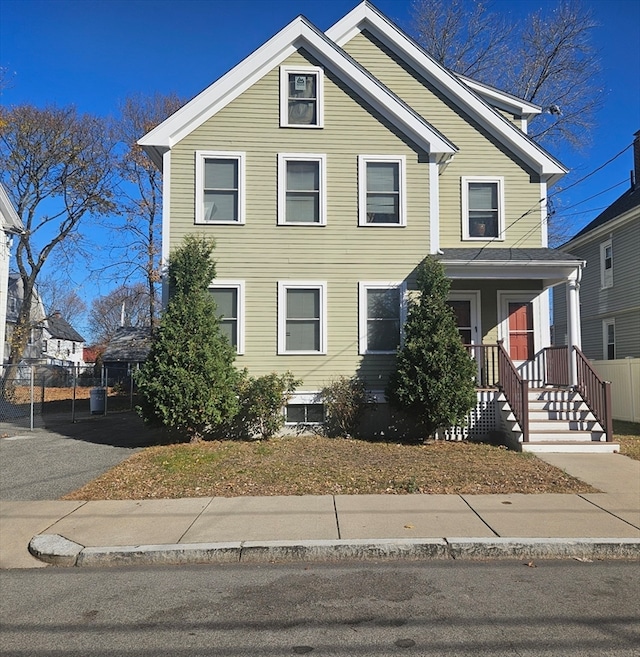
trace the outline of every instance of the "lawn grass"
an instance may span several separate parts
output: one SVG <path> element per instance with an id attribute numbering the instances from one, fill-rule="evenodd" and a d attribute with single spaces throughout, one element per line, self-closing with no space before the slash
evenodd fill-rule
<path id="1" fill-rule="evenodd" d="M 620 443 L 620 453 L 636 460 L 640 460 L 640 423 L 636 423 L 617 420 L 613 420 L 614 434 L 614 442 Z"/>
<path id="2" fill-rule="evenodd" d="M 501 447 L 463 442 L 433 442 L 422 445 L 340 439 L 304 435 L 249 442 L 222 441 L 156 446 L 141 451 L 92 482 L 64 498 L 76 500 L 174 498 L 207 496 L 361 494 L 412 494 L 570 493 L 593 492 L 593 488 L 529 454 L 509 451 Z"/>

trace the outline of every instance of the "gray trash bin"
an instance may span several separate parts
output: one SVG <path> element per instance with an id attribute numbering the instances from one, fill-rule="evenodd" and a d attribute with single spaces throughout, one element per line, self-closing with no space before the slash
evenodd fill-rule
<path id="1" fill-rule="evenodd" d="M 104 414 L 105 409 L 106 389 L 103 387 L 98 387 L 90 389 L 90 410 L 91 414 Z"/>

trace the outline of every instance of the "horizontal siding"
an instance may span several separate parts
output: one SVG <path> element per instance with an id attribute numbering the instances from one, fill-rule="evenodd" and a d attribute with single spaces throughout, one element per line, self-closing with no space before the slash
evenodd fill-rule
<path id="1" fill-rule="evenodd" d="M 541 231 L 540 186 L 534 173 L 499 144 L 468 116 L 430 85 L 414 71 L 401 62 L 372 36 L 365 32 L 356 36 L 343 48 L 404 100 L 431 124 L 454 143 L 459 151 L 440 176 L 440 202 L 441 248 L 470 245 L 462 240 L 461 176 L 504 176 L 505 198 L 506 236 L 504 241 L 491 244 L 498 247 L 539 247 L 542 243 Z M 483 243 L 474 241 L 473 245 Z"/>
<path id="2" fill-rule="evenodd" d="M 579 246 L 571 248 L 572 254 L 586 261 L 580 288 L 582 341 L 583 351 L 590 359 L 603 359 L 603 333 L 602 322 L 606 319 L 615 319 L 616 327 L 616 354 L 619 358 L 640 356 L 640 287 L 638 275 L 638 253 L 640 253 L 640 216 L 637 219 Z M 600 245 L 610 239 L 612 240 L 613 258 L 613 287 L 601 288 Z M 557 321 L 562 319 L 561 311 L 566 318 L 566 302 L 562 301 L 553 309 Z"/>
<path id="3" fill-rule="evenodd" d="M 429 250 L 429 179 L 424 154 L 401 136 L 330 74 L 325 75 L 324 129 L 316 130 L 279 128 L 279 72 L 276 68 L 172 149 L 171 186 L 171 250 L 177 247 L 188 233 L 204 234 L 216 239 L 217 276 L 221 279 L 240 279 L 246 282 L 245 352 L 236 362 L 256 374 L 289 370 L 303 380 L 302 388 L 315 390 L 340 374 L 351 375 L 361 367 L 371 388 L 383 389 L 393 356 L 360 357 L 358 353 L 358 281 L 405 281 Z M 246 224 L 242 226 L 194 226 L 194 194 L 195 154 L 196 150 L 225 150 L 246 152 Z M 328 356 L 277 356 L 277 282 L 285 280 L 310 280 L 327 282 Z M 277 153 L 326 153 L 327 171 L 327 226 L 277 226 Z M 407 227 L 358 227 L 357 154 L 405 155 L 407 164 Z M 286 63 L 297 65 L 316 64 L 313 60 L 296 53 Z"/>

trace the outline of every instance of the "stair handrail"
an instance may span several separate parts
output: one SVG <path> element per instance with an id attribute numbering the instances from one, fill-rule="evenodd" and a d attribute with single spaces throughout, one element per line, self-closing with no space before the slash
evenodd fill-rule
<path id="1" fill-rule="evenodd" d="M 499 379 L 498 385 L 504 394 L 519 425 L 522 431 L 523 438 L 523 442 L 529 442 L 528 399 L 528 381 L 522 378 L 515 365 L 504 347 L 503 340 L 498 340 L 498 357 Z"/>
<path id="2" fill-rule="evenodd" d="M 581 350 L 575 345 L 577 373 L 577 389 L 584 401 L 604 430 L 607 442 L 613 442 L 613 427 L 611 389 L 611 383 L 602 379 Z"/>

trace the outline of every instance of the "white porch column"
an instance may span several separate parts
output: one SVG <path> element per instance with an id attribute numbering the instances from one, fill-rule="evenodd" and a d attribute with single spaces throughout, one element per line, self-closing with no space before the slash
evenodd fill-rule
<path id="1" fill-rule="evenodd" d="M 569 277 L 567 284 L 567 327 L 569 384 L 573 386 L 577 385 L 578 381 L 577 376 L 577 364 L 575 351 L 575 347 L 581 348 L 580 310 L 579 289 L 580 287 L 581 269 L 576 269 Z"/>

